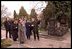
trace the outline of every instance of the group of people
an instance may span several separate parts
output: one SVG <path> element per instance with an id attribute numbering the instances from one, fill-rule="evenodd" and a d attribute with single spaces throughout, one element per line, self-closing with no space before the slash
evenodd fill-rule
<path id="1" fill-rule="evenodd" d="M 40 21 L 37 20 L 39 19 L 34 19 L 33 17 L 32 21 L 28 20 L 27 20 L 24 18 L 18 18 L 20 19 L 8 20 L 6 18 L 6 22 L 5 20 L 4 24 L 6 31 L 6 38 L 8 38 L 8 32 L 9 34 L 9 38 L 11 38 L 15 41 L 17 41 L 17 38 L 20 43 L 24 43 L 26 40 L 26 39 L 30 40 L 30 37 L 33 33 L 34 37 L 34 40 L 36 40 L 36 36 L 39 41 L 39 39 L 38 26 L 40 22 Z"/>

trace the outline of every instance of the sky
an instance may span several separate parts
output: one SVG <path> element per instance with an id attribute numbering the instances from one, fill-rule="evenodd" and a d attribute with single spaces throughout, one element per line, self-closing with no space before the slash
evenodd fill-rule
<path id="1" fill-rule="evenodd" d="M 11 14 L 10 17 L 13 17 L 13 13 L 15 9 L 16 12 L 18 14 L 20 9 L 22 5 L 28 14 L 30 14 L 32 8 L 34 8 L 37 9 L 41 7 L 41 5 L 43 4 L 43 8 L 39 10 L 36 10 L 36 13 L 39 14 L 46 7 L 46 3 L 44 1 L 41 2 L 41 1 L 1 1 L 1 5 L 3 5 L 8 8 L 8 12 L 10 12 Z M 37 4 L 37 7 L 36 4 Z M 37 3 L 38 3 L 38 4 Z M 36 7 L 35 6 L 36 6 Z"/>

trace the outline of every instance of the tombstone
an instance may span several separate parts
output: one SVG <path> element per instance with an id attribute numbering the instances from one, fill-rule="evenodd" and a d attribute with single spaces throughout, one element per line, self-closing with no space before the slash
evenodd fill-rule
<path id="1" fill-rule="evenodd" d="M 65 20 L 67 19 L 61 19 L 62 21 L 61 22 L 57 22 L 56 19 L 52 18 L 51 18 L 48 23 L 48 35 L 57 36 L 61 36 L 65 35 L 68 31 L 68 25 Z"/>
<path id="2" fill-rule="evenodd" d="M 55 35 L 55 19 L 51 18 L 48 23 L 48 35 Z"/>
<path id="3" fill-rule="evenodd" d="M 67 24 L 68 19 L 67 16 L 63 15 L 58 17 L 59 19 L 60 27 L 57 27 L 55 28 L 56 32 L 55 32 L 57 36 L 61 36 L 65 35 L 68 31 L 68 22 Z"/>
<path id="4" fill-rule="evenodd" d="M 64 24 L 60 24 L 60 27 L 56 27 L 55 30 L 56 36 L 61 36 L 65 35 L 68 31 L 68 27 L 64 26 Z"/>

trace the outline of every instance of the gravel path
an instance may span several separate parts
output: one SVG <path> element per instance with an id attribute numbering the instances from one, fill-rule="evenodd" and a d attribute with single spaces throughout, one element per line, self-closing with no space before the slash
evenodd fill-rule
<path id="1" fill-rule="evenodd" d="M 50 38 L 42 38 L 41 36 L 39 42 L 37 39 L 35 42 L 33 36 L 31 36 L 31 39 L 26 41 L 24 44 L 19 44 L 19 42 L 18 41 L 14 42 L 13 41 L 13 45 L 7 48 L 71 48 L 71 35 L 69 33 L 67 34 L 63 37 L 65 39 L 63 40 L 62 41 Z M 5 38 L 5 30 L 1 30 L 2 39 L 3 38 Z"/>

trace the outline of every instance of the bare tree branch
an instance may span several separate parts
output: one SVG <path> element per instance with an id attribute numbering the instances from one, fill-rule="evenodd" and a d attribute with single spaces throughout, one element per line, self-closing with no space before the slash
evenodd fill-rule
<path id="1" fill-rule="evenodd" d="M 1 17 L 8 16 L 11 14 L 11 13 L 6 10 L 8 10 L 7 7 L 6 7 L 3 5 L 1 5 Z"/>

